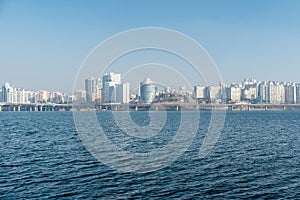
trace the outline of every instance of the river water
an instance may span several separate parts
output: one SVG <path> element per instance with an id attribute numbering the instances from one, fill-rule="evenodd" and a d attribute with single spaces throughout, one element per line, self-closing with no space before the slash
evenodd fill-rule
<path id="1" fill-rule="evenodd" d="M 61 197 L 69 199 L 79 198 L 86 199 L 100 198 L 105 199 L 126 199 L 130 198 L 145 199 L 163 199 L 170 198 L 191 199 L 224 198 L 228 199 L 241 198 L 300 199 L 300 111 L 235 111 L 227 112 L 225 124 L 220 137 L 217 143 L 210 154 L 204 158 L 198 158 L 199 149 L 208 128 L 208 123 L 210 119 L 210 112 L 206 111 L 200 113 L 200 125 L 197 133 L 187 151 L 174 162 L 161 169 L 145 173 L 124 173 L 105 165 L 92 156 L 83 144 L 75 127 L 72 112 L 0 112 L 0 199 L 38 199 L 51 198 L 56 199 Z M 99 122 L 106 125 L 109 139 L 127 151 L 151 151 L 159 145 L 167 145 L 169 140 L 173 138 L 175 134 L 167 127 L 173 127 L 180 117 L 179 112 L 169 111 L 167 115 L 166 125 L 161 134 L 146 140 L 130 140 L 130 135 L 123 136 L 112 121 L 112 116 L 110 112 L 97 112 Z M 141 126 L 149 120 L 147 112 L 139 112 L 130 116 Z M 123 141 L 127 144 L 117 144 Z"/>

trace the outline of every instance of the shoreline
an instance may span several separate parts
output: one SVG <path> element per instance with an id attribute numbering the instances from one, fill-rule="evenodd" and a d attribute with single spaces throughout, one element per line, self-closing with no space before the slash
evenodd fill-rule
<path id="1" fill-rule="evenodd" d="M 101 112 L 112 111 L 269 111 L 267 110 L 274 111 L 295 111 L 300 110 L 300 104 L 209 104 L 175 103 L 171 103 L 159 104 L 153 103 L 155 104 L 0 104 L 0 112 L 57 112 L 80 111 L 97 111 Z"/>

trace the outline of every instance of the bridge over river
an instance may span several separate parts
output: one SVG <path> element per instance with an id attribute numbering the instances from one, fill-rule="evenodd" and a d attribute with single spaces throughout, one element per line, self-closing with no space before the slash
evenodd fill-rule
<path id="1" fill-rule="evenodd" d="M 228 110 L 232 111 L 237 110 L 245 110 L 249 111 L 252 110 L 300 110 L 300 104 L 241 104 L 243 103 L 237 104 L 207 104 L 185 103 L 159 103 L 147 104 L 143 104 L 139 103 L 141 104 L 99 104 L 95 105 L 95 109 L 100 111 L 103 110 L 137 110 L 135 111 L 144 110 L 151 110 L 155 111 L 164 110 L 171 110 L 175 111 L 184 110 Z"/>
<path id="2" fill-rule="evenodd" d="M 72 105 L 70 104 L 59 104 L 35 103 L 7 103 L 3 102 L 1 103 L 0 104 L 0 111 L 41 111 L 70 111 L 72 107 Z"/>
<path id="3" fill-rule="evenodd" d="M 124 111 L 129 110 L 136 111 L 151 110 L 155 111 L 168 110 L 172 111 L 189 110 L 228 110 L 232 111 L 239 110 L 248 110 L 246 111 L 255 110 L 300 110 L 300 104 L 241 104 L 207 104 L 185 103 L 161 103 L 145 104 L 141 103 L 135 104 L 122 104 L 114 103 L 92 104 L 64 104 L 42 103 L 6 103 L 0 102 L 0 111 L 40 111 L 38 112 L 47 111 L 86 111 L 90 110 L 105 111 Z"/>

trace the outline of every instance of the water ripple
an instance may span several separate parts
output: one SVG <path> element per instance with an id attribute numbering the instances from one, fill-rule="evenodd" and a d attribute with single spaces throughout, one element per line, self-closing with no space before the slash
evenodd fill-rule
<path id="1" fill-rule="evenodd" d="M 210 155 L 202 159 L 198 158 L 199 147 L 208 128 L 210 113 L 206 112 L 201 113 L 201 122 L 198 134 L 190 148 L 176 161 L 166 168 L 156 171 L 143 174 L 121 173 L 110 168 L 95 160 L 82 144 L 74 126 L 72 114 L 67 112 L 43 113 L 0 113 L 0 199 L 56 199 L 60 198 L 73 199 L 133 199 L 164 199 L 169 198 L 192 199 L 226 199 L 241 198 L 300 199 L 300 138 L 298 133 L 300 122 L 300 112 L 285 112 L 259 111 L 257 112 L 228 112 L 224 129 L 218 142 Z M 135 152 L 146 152 L 167 144 L 173 136 L 174 125 L 169 121 L 160 134 L 150 139 L 137 139 L 127 136 L 114 125 L 108 113 L 99 113 L 100 118 L 110 131 L 108 137 L 121 148 Z M 170 112 L 169 115 L 173 121 L 178 117 Z M 129 165 L 131 160 L 122 160 Z M 140 116 L 135 119 L 139 124 Z M 132 127 L 128 127 L 126 131 L 131 131 Z"/>

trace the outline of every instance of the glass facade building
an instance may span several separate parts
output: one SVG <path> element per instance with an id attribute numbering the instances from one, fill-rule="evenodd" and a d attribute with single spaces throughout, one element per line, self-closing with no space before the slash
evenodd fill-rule
<path id="1" fill-rule="evenodd" d="M 140 88 L 141 102 L 144 103 L 150 103 L 155 99 L 156 91 L 156 87 L 151 81 L 148 77 L 147 79 L 146 79 L 140 84 Z"/>

